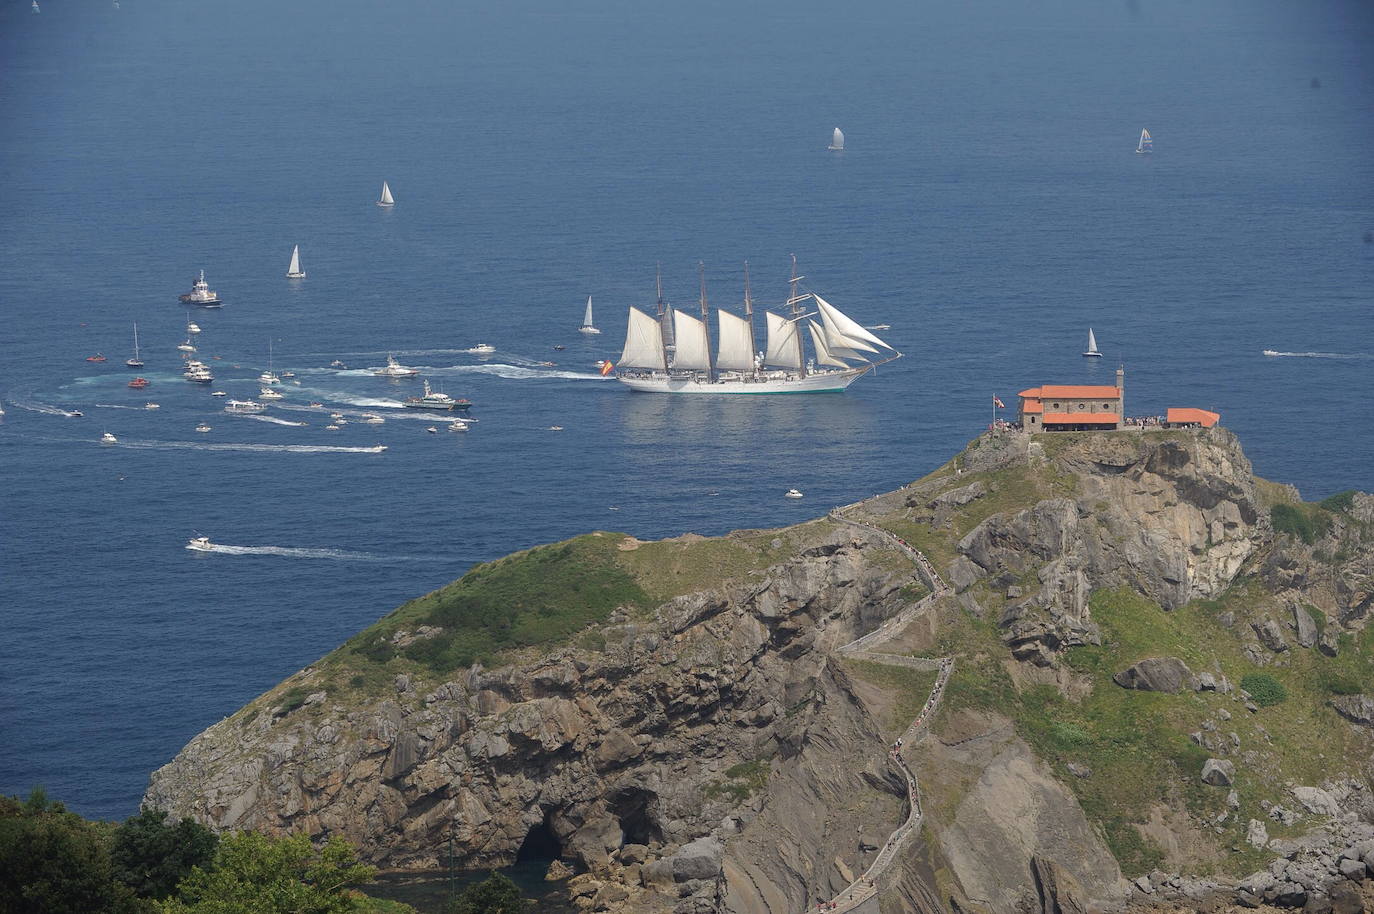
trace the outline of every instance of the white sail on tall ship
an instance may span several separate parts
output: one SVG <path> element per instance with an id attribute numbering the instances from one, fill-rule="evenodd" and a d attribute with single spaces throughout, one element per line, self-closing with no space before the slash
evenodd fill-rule
<path id="1" fill-rule="evenodd" d="M 832 141 L 828 148 L 831 151 L 844 151 L 844 133 L 837 127 L 833 130 Z"/>
<path id="2" fill-rule="evenodd" d="M 903 355 L 814 292 L 798 293 L 799 276 L 794 255 L 787 315 L 764 310 L 766 342 L 762 352 L 757 350 L 746 262 L 744 317 L 716 308 L 717 340 L 713 357 L 703 268 L 699 318 L 677 309 L 668 308 L 676 344 L 671 356 L 665 346 L 661 321 L 636 307 L 630 307 L 626 342 L 616 369 L 616 379 L 637 391 L 704 394 L 767 394 L 839 392 L 876 367 Z M 814 356 L 807 360 L 805 338 L 810 339 Z"/>
<path id="3" fill-rule="evenodd" d="M 297 279 L 306 277 L 306 273 L 300 269 L 299 249 L 299 245 L 295 244 L 293 249 L 288 270 L 286 274 L 287 278 Z"/>
<path id="4" fill-rule="evenodd" d="M 384 180 L 380 199 L 377 201 L 376 205 L 384 207 L 390 207 L 395 205 L 388 183 Z"/>

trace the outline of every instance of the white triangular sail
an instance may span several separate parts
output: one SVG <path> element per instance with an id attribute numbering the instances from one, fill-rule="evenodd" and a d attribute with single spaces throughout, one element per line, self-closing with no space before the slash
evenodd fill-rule
<path id="1" fill-rule="evenodd" d="M 767 328 L 767 344 L 765 352 L 765 364 L 769 366 L 800 370 L 803 366 L 801 341 L 795 321 L 791 321 L 773 312 L 765 312 Z"/>
<path id="2" fill-rule="evenodd" d="M 842 368 L 851 367 L 834 355 L 827 344 L 823 328 L 813 320 L 809 320 L 808 325 L 816 355 L 816 360 L 818 364 Z"/>
<path id="3" fill-rule="evenodd" d="M 680 370 L 709 370 L 711 366 L 706 325 L 703 321 L 679 311 L 674 311 L 674 332 L 676 348 L 672 368 Z"/>
<path id="4" fill-rule="evenodd" d="M 302 278 L 305 274 L 300 270 L 299 251 L 299 244 L 293 246 L 293 250 L 287 274 L 287 278 Z"/>
<path id="5" fill-rule="evenodd" d="M 587 328 L 594 327 L 593 318 L 592 296 L 588 295 L 582 328 Z"/>
<path id="6" fill-rule="evenodd" d="M 1098 353 L 1098 348 L 1092 328 L 1089 328 L 1088 335 L 1088 346 L 1087 351 L 1091 353 Z"/>
<path id="7" fill-rule="evenodd" d="M 617 367 L 626 368 L 666 369 L 666 362 L 661 332 L 658 320 L 631 306 L 630 310 L 625 345 Z"/>
<path id="8" fill-rule="evenodd" d="M 843 346 L 839 338 L 843 337 L 850 344 L 845 348 L 873 350 L 859 343 L 866 341 L 890 350 L 894 348 L 886 343 L 830 304 L 817 294 L 812 293 L 812 297 L 817 303 L 827 330 L 827 337 L 836 343 Z"/>
<path id="9" fill-rule="evenodd" d="M 828 148 L 836 151 L 844 149 L 844 135 L 840 129 L 836 127 L 833 132 L 831 145 Z"/>
<path id="10" fill-rule="evenodd" d="M 384 179 L 381 195 L 381 197 L 378 202 L 378 205 L 385 206 L 391 206 L 395 204 L 388 184 Z"/>
<path id="11" fill-rule="evenodd" d="M 749 324 L 746 320 L 725 310 L 717 310 L 719 332 L 716 368 L 722 370 L 752 370 L 754 366 L 754 357 L 751 345 Z"/>

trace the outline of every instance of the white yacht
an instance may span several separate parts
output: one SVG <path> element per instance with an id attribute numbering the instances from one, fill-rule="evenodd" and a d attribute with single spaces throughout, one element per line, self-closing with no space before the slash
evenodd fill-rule
<path id="1" fill-rule="evenodd" d="M 202 423 L 195 427 L 195 431 L 199 433 L 206 433 L 212 430 L 212 426 Z"/>
<path id="2" fill-rule="evenodd" d="M 227 396 L 227 393 L 224 391 L 213 391 L 211 394 L 212 397 L 222 398 Z"/>
<path id="3" fill-rule="evenodd" d="M 454 432 L 464 432 L 468 430 L 470 426 L 467 423 L 460 419 L 456 419 L 447 426 L 448 430 Z"/>
<path id="4" fill-rule="evenodd" d="M 199 278 L 194 282 L 191 292 L 179 295 L 179 300 L 184 303 L 198 305 L 204 307 L 220 307 L 223 303 L 216 292 L 210 289 L 205 279 L 204 270 L 200 270 Z"/>
<path id="5" fill-rule="evenodd" d="M 588 335 L 600 334 L 600 330 L 594 326 L 593 317 L 592 296 L 588 295 L 583 322 L 578 331 Z"/>
<path id="6" fill-rule="evenodd" d="M 496 347 L 486 343 L 479 343 L 471 348 L 470 352 L 478 354 L 490 354 L 496 352 Z"/>
<path id="7" fill-rule="evenodd" d="M 285 395 L 270 387 L 261 387 L 259 395 L 260 399 L 273 401 L 283 399 Z"/>
<path id="8" fill-rule="evenodd" d="M 197 352 L 197 348 L 192 343 L 189 338 L 176 347 L 178 351 L 189 353 Z"/>
<path id="9" fill-rule="evenodd" d="M 374 370 L 372 375 L 380 377 L 411 377 L 419 374 L 419 370 L 414 368 L 403 366 L 396 362 L 393 355 L 388 352 L 387 361 L 387 365 L 383 368 Z"/>
<path id="10" fill-rule="evenodd" d="M 784 497 L 792 499 L 799 499 L 804 497 L 803 493 L 795 488 L 790 488 L 784 495 Z"/>
<path id="11" fill-rule="evenodd" d="M 336 424 L 332 424 L 325 426 L 325 430 L 339 430 L 340 426 Z"/>
<path id="12" fill-rule="evenodd" d="M 187 326 L 187 330 L 188 334 L 197 334 L 201 332 L 201 328 L 197 324 L 193 322 L 189 322 Z"/>
<path id="13" fill-rule="evenodd" d="M 190 539 L 185 548 L 192 551 L 209 552 L 213 551 L 214 546 L 207 536 L 198 536 Z"/>
<path id="14" fill-rule="evenodd" d="M 454 398 L 446 393 L 433 391 L 426 379 L 423 389 L 423 395 L 418 397 L 413 396 L 406 398 L 403 402 L 403 406 L 410 408 L 447 410 L 466 409 L 472 404 L 466 398 Z"/>
<path id="15" fill-rule="evenodd" d="M 160 404 L 154 402 L 148 401 L 150 402 L 145 402 L 144 409 L 147 410 L 155 410 L 160 408 Z"/>
<path id="16" fill-rule="evenodd" d="M 266 408 L 263 404 L 250 400 L 242 401 L 240 400 L 230 399 L 224 408 L 224 412 L 240 414 L 255 414 L 265 412 Z"/>
<path id="17" fill-rule="evenodd" d="M 383 207 L 391 207 L 395 205 L 393 197 L 388 184 L 384 179 L 381 195 L 376 205 Z"/>
<path id="18" fill-rule="evenodd" d="M 306 273 L 300 268 L 299 253 L 299 244 L 293 246 L 293 251 L 286 277 L 294 279 L 306 278 Z"/>
<path id="19" fill-rule="evenodd" d="M 386 420 L 382 417 L 373 413 L 367 413 L 360 416 L 360 421 L 366 424 L 383 424 Z"/>
<path id="20" fill-rule="evenodd" d="M 112 433 L 104 432 L 99 441 L 104 444 L 114 444 L 118 443 L 118 439 Z"/>
<path id="21" fill-rule="evenodd" d="M 209 383 L 213 381 L 214 377 L 208 366 L 203 363 L 196 360 L 189 360 L 186 365 L 183 374 L 187 380 L 198 383 Z"/>

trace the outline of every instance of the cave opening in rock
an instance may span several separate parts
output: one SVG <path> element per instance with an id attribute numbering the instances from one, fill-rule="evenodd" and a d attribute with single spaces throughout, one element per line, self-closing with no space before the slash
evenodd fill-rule
<path id="1" fill-rule="evenodd" d="M 562 854 L 562 846 L 549 824 L 549 817 L 546 815 L 543 821 L 529 830 L 517 854 L 517 863 L 532 862 L 549 862 L 559 859 Z"/>
<path id="2" fill-rule="evenodd" d="M 609 805 L 611 813 L 619 820 L 625 844 L 639 844 L 650 846 L 661 844 L 664 838 L 658 823 L 658 798 L 655 792 L 638 788 L 622 788 L 611 797 Z"/>

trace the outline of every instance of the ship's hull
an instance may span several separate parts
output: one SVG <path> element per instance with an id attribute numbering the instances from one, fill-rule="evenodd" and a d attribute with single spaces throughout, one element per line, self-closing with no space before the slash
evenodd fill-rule
<path id="1" fill-rule="evenodd" d="M 710 381 L 689 376 L 649 375 L 617 375 L 617 380 L 634 390 L 648 392 L 683 394 L 728 395 L 807 394 L 841 392 L 869 370 L 869 366 L 848 371 L 827 371 L 812 373 L 801 377 L 793 376 L 765 375 L 758 378 L 747 376 L 729 376 Z"/>
<path id="2" fill-rule="evenodd" d="M 206 299 L 202 300 L 193 297 L 189 294 L 179 296 L 179 300 L 184 303 L 208 308 L 221 307 L 224 301 L 218 298 Z"/>
<path id="3" fill-rule="evenodd" d="M 465 410 L 471 406 L 471 402 L 459 402 L 448 405 L 408 401 L 403 401 L 403 406 L 407 408 L 423 410 L 446 411 Z"/>

